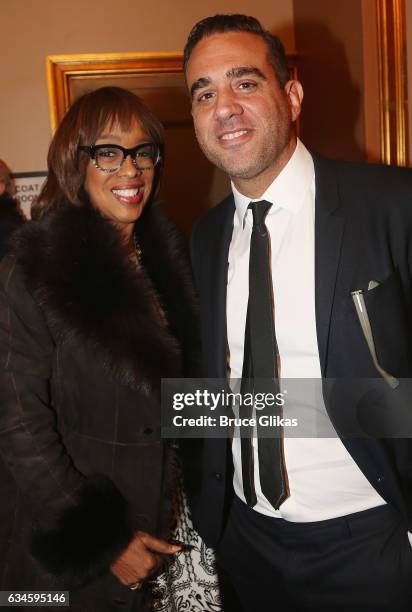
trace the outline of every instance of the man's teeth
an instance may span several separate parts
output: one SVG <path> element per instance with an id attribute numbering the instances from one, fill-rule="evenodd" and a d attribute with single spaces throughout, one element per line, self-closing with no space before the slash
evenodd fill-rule
<path id="1" fill-rule="evenodd" d="M 135 188 L 133 189 L 113 189 L 112 191 L 116 196 L 125 197 L 132 197 L 136 196 L 139 192 L 141 188 Z"/>
<path id="2" fill-rule="evenodd" d="M 239 137 L 247 133 L 247 131 L 245 130 L 241 130 L 239 131 L 225 134 L 220 138 L 223 140 L 231 140 L 235 138 Z"/>

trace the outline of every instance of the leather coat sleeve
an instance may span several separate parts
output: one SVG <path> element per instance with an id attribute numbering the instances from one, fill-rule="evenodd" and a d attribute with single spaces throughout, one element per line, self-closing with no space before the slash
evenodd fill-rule
<path id="1" fill-rule="evenodd" d="M 14 260 L 9 257 L 0 264 L 0 453 L 22 493 L 26 512 L 30 513 L 32 525 L 27 539 L 27 545 L 42 570 L 58 581 L 74 588 L 91 581 L 109 568 L 111 563 L 131 539 L 134 530 L 128 515 L 128 505 L 113 483 L 105 476 L 86 478 L 77 470 L 62 444 L 56 425 L 56 415 L 51 404 L 49 388 L 55 346 L 41 309 L 27 290 Z"/>

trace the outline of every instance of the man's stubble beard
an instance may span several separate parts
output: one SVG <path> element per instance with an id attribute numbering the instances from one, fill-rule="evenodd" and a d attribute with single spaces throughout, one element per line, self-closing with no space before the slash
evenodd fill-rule
<path id="1" fill-rule="evenodd" d="M 256 152 L 251 155 L 248 155 L 248 159 L 243 159 L 244 154 L 241 151 L 232 153 L 226 156 L 224 151 L 218 151 L 218 145 L 211 147 L 202 139 L 195 127 L 195 130 L 199 145 L 204 154 L 211 163 L 221 170 L 228 174 L 231 179 L 254 179 L 267 169 L 271 167 L 275 168 L 278 161 L 281 157 L 283 152 L 289 143 L 293 133 L 291 120 L 289 115 L 289 111 L 285 109 L 285 114 L 281 120 L 271 122 Z"/>

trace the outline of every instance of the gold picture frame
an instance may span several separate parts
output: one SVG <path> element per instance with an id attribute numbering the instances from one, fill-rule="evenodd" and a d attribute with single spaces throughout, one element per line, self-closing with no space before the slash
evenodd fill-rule
<path id="1" fill-rule="evenodd" d="M 77 97 L 86 91 L 109 85 L 116 85 L 139 91 L 168 87 L 184 86 L 181 52 L 165 52 L 163 53 L 126 53 L 92 54 L 52 55 L 46 57 L 46 63 L 50 108 L 50 119 L 53 132 L 68 109 Z"/>

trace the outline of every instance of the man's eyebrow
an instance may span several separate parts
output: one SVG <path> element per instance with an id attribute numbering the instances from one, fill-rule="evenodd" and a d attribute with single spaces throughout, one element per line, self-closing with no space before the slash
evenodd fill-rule
<path id="1" fill-rule="evenodd" d="M 211 83 L 211 79 L 208 77 L 201 77 L 193 83 L 190 89 L 190 94 L 192 99 L 193 98 L 196 91 L 201 88 L 205 87 Z"/>
<path id="2" fill-rule="evenodd" d="M 256 67 L 252 66 L 242 66 L 240 67 L 236 67 L 232 68 L 226 73 L 226 77 L 230 79 L 231 78 L 240 78 L 246 76 L 252 75 L 256 76 L 261 79 L 266 81 L 267 79 L 265 75 Z"/>

